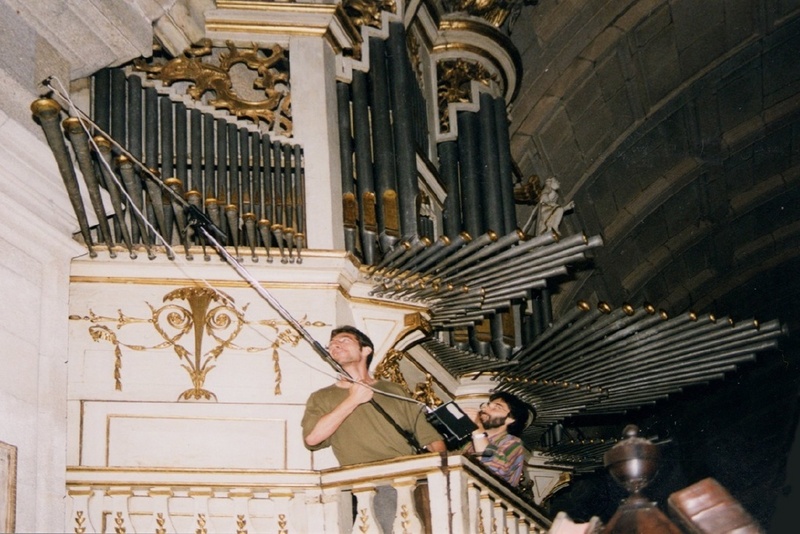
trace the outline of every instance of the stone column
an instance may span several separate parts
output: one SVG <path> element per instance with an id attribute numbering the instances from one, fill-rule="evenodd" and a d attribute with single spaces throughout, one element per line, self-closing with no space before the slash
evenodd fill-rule
<path id="1" fill-rule="evenodd" d="M 303 146 L 305 157 L 305 183 L 308 247 L 314 249 L 343 249 L 341 170 L 339 150 L 335 63 L 335 55 L 327 42 L 319 37 L 292 36 L 290 40 L 292 111 L 294 140 Z"/>

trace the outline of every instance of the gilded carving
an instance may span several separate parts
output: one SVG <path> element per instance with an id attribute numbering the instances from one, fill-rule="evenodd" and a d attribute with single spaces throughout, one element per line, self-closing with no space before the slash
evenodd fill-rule
<path id="1" fill-rule="evenodd" d="M 358 519 L 359 525 L 359 529 L 361 532 L 365 532 L 369 531 L 370 527 L 370 519 L 369 514 L 366 508 L 359 509 Z"/>
<path id="2" fill-rule="evenodd" d="M 247 526 L 247 522 L 243 514 L 237 514 L 236 518 L 236 522 L 237 526 L 236 534 L 248 534 Z"/>
<path id="3" fill-rule="evenodd" d="M 74 529 L 75 534 L 83 534 L 86 532 L 86 528 L 85 524 L 86 518 L 83 513 L 83 511 L 77 511 L 75 517 L 75 521 L 76 525 Z"/>
<path id="4" fill-rule="evenodd" d="M 406 393 L 414 399 L 423 403 L 429 406 L 440 406 L 443 402 L 434 391 L 432 375 L 426 373 L 426 380 L 417 384 L 414 390 L 412 391 L 399 367 L 400 361 L 406 356 L 405 352 L 392 349 L 387 352 L 384 358 L 376 368 L 374 374 L 376 378 L 384 379 L 400 385 Z"/>
<path id="5" fill-rule="evenodd" d="M 443 402 L 434 391 L 433 384 L 433 376 L 427 373 L 425 382 L 418 383 L 412 395 L 414 399 L 423 403 L 428 406 L 440 406 Z"/>
<path id="6" fill-rule="evenodd" d="M 425 87 L 424 78 L 420 53 L 421 46 L 417 37 L 413 32 L 409 31 L 407 34 L 407 45 L 409 53 L 409 59 L 412 69 L 417 77 L 417 81 L 420 87 Z"/>
<path id="7" fill-rule="evenodd" d="M 126 534 L 126 528 L 124 524 L 124 518 L 122 512 L 117 511 L 114 518 L 115 525 L 114 530 L 115 528 L 115 534 Z"/>
<path id="8" fill-rule="evenodd" d="M 509 23 L 509 28 L 516 21 L 523 7 L 537 4 L 539 0 L 445 0 L 444 4 L 447 11 L 456 12 L 465 12 L 470 15 L 482 18 L 495 27 L 500 28 L 508 19 Z"/>
<path id="9" fill-rule="evenodd" d="M 403 534 L 410 534 L 408 529 L 411 523 L 410 518 L 410 513 L 408 509 L 407 505 L 403 504 L 401 507 L 400 515 L 402 519 L 401 524 Z"/>
<path id="10" fill-rule="evenodd" d="M 407 393 L 411 393 L 410 389 L 399 367 L 399 363 L 405 355 L 404 352 L 391 349 L 386 354 L 384 358 L 376 368 L 374 373 L 375 377 L 391 381 L 401 386 Z"/>
<path id="11" fill-rule="evenodd" d="M 135 69 L 146 73 L 148 78 L 160 80 L 167 87 L 178 81 L 187 81 L 192 83 L 186 91 L 195 101 L 201 101 L 207 92 L 213 93 L 214 97 L 208 99 L 207 104 L 219 109 L 225 109 L 238 118 L 248 118 L 256 123 L 262 120 L 266 122 L 269 129 L 288 137 L 292 135 L 291 98 L 289 83 L 288 62 L 284 48 L 274 44 L 269 50 L 261 49 L 254 43 L 250 49 L 239 49 L 231 41 L 227 42 L 227 52 L 219 52 L 218 65 L 201 61 L 201 57 L 211 55 L 213 51 L 210 40 L 204 39 L 197 45 L 185 51 L 183 55 L 163 62 L 149 64 L 142 60 L 134 61 Z M 244 99 L 234 88 L 231 70 L 240 63 L 256 73 L 252 88 L 263 91 L 266 99 L 254 101 Z"/>
<path id="12" fill-rule="evenodd" d="M 101 316 L 90 309 L 86 317 L 70 316 L 71 320 L 90 321 L 89 334 L 95 342 L 104 341 L 113 345 L 115 361 L 114 370 L 115 390 L 122 390 L 122 363 L 123 349 L 140 352 L 172 348 L 191 379 L 192 387 L 179 395 L 178 400 L 201 399 L 216 400 L 216 395 L 204 387 L 207 374 L 214 368 L 219 357 L 225 350 L 238 350 L 252 353 L 271 351 L 275 381 L 274 394 L 280 396 L 282 378 L 280 362 L 280 348 L 286 346 L 297 346 L 302 337 L 287 322 L 270 319 L 248 321 L 245 315 L 248 306 L 238 309 L 232 298 L 220 291 L 208 287 L 190 286 L 173 290 L 162 297 L 166 304 L 157 308 L 146 302 L 151 311 L 150 317 L 139 318 L 126 315 L 120 310 L 117 317 Z M 239 346 L 235 342 L 244 327 L 248 325 L 273 329 L 277 333 L 268 346 Z M 129 325 L 150 325 L 162 340 L 158 343 L 148 344 L 125 342 L 117 332 Z M 298 321 L 304 326 L 324 326 L 323 322 L 311 322 L 304 317 Z"/>
<path id="13" fill-rule="evenodd" d="M 458 58 L 445 60 L 437 62 L 437 73 L 438 85 L 437 89 L 440 118 L 441 132 L 450 131 L 448 105 L 452 103 L 466 103 L 470 101 L 472 95 L 471 82 L 475 81 L 488 86 L 491 80 L 496 80 L 496 75 L 489 73 L 484 66 L 479 63 Z"/>
<path id="14" fill-rule="evenodd" d="M 344 0 L 343 5 L 345 12 L 350 20 L 356 27 L 369 26 L 377 28 L 381 28 L 381 12 L 386 11 L 392 13 L 396 13 L 396 5 L 394 0 Z"/>

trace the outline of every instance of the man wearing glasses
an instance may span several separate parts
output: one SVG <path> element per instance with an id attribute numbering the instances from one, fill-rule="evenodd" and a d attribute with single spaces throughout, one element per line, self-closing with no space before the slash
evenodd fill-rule
<path id="1" fill-rule="evenodd" d="M 524 428 L 533 421 L 534 413 L 525 403 L 515 396 L 506 392 L 496 392 L 489 397 L 489 402 L 481 404 L 479 411 L 465 410 L 478 427 L 472 434 L 470 443 L 465 447 L 464 452 L 475 456 L 487 469 L 515 487 L 519 485 L 523 472 L 526 450 L 519 436 Z"/>

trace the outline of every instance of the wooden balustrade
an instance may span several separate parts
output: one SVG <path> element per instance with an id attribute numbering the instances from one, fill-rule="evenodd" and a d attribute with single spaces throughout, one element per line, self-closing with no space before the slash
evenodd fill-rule
<path id="1" fill-rule="evenodd" d="M 70 500 L 65 532 L 87 533 L 164 533 L 193 532 L 197 534 L 226 533 L 249 534 L 264 533 L 383 533 L 376 518 L 375 496 L 387 487 L 393 488 L 395 496 L 393 531 L 400 533 L 544 533 L 551 523 L 540 509 L 494 478 L 469 459 L 459 455 L 445 456 L 427 454 L 383 462 L 319 471 L 285 471 L 88 467 L 70 467 L 67 474 L 67 494 Z"/>

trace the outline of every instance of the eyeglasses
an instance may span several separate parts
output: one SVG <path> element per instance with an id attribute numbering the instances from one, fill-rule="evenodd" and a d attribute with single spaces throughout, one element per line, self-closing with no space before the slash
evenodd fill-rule
<path id="1" fill-rule="evenodd" d="M 494 401 L 486 403 L 488 402 L 481 403 L 479 407 L 481 410 L 488 409 L 495 412 L 500 411 L 505 411 L 510 414 L 509 408 L 503 404 Z"/>

